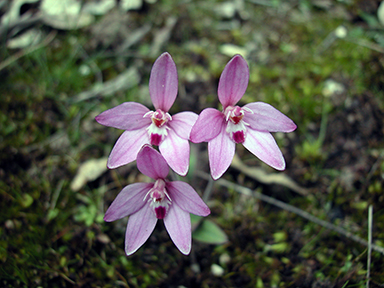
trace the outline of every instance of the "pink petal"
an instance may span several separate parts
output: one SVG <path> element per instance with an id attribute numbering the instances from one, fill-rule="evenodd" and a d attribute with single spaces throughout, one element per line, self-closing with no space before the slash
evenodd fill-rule
<path id="1" fill-rule="evenodd" d="M 152 68 L 149 83 L 149 90 L 152 102 L 153 102 L 155 109 L 160 109 L 166 112 L 170 109 L 174 102 L 177 95 L 178 89 L 178 82 L 177 69 L 175 64 L 170 54 L 166 52 L 157 58 Z"/>
<path id="2" fill-rule="evenodd" d="M 228 135 L 225 131 L 225 127 L 223 127 L 221 133 L 215 138 L 208 142 L 208 151 L 210 168 L 212 179 L 216 180 L 221 177 L 226 170 L 227 170 L 231 163 L 234 156 L 236 143 L 230 139 Z"/>
<path id="3" fill-rule="evenodd" d="M 183 210 L 174 203 L 172 203 L 168 213 L 164 219 L 164 224 L 173 242 L 180 251 L 182 253 L 186 255 L 190 254 L 191 246 L 191 226 L 190 217 L 189 213 Z"/>
<path id="4" fill-rule="evenodd" d="M 117 196 L 108 209 L 103 219 L 108 222 L 114 221 L 135 213 L 143 207 L 147 203 L 144 198 L 148 191 L 153 187 L 154 183 L 134 183 L 123 188 L 121 192 Z"/>
<path id="5" fill-rule="evenodd" d="M 247 149 L 262 161 L 274 168 L 278 170 L 285 170 L 285 161 L 283 156 L 275 140 L 272 135 L 268 132 L 262 132 L 251 129 L 247 129 L 247 135 L 244 143 L 243 144 L 246 149 Z"/>
<path id="6" fill-rule="evenodd" d="M 189 213 L 201 216 L 206 216 L 210 214 L 210 210 L 194 189 L 187 183 L 180 181 L 175 181 L 166 183 L 166 188 L 173 202 L 177 204 L 181 209 Z"/>
<path id="7" fill-rule="evenodd" d="M 160 153 L 149 145 L 144 145 L 137 155 L 137 167 L 140 172 L 153 179 L 163 179 L 167 176 L 169 172 L 169 168 L 166 161 Z"/>
<path id="8" fill-rule="evenodd" d="M 243 119 L 246 123 L 250 124 L 251 128 L 259 131 L 280 132 L 290 132 L 294 131 L 297 127 L 293 121 L 274 107 L 266 103 L 260 102 L 254 102 L 246 105 L 243 107 L 252 110 L 253 114 L 246 112 Z"/>
<path id="9" fill-rule="evenodd" d="M 195 143 L 207 142 L 211 140 L 217 136 L 220 132 L 225 124 L 225 119 L 223 113 L 215 109 L 211 108 L 207 108 L 202 111 L 199 116 L 197 120 L 190 133 L 190 140 Z"/>
<path id="10" fill-rule="evenodd" d="M 160 143 L 159 149 L 161 153 L 170 167 L 179 175 L 184 176 L 187 174 L 189 166 L 190 148 L 188 140 L 180 138 L 173 130 L 169 130 L 168 134 L 161 144 Z"/>
<path id="11" fill-rule="evenodd" d="M 113 148 L 108 159 L 107 167 L 110 169 L 113 169 L 127 164 L 131 162 L 136 160 L 137 154 L 143 145 L 149 143 L 149 138 L 146 129 L 139 129 L 137 130 L 129 131 L 125 131 L 119 138 Z"/>
<path id="12" fill-rule="evenodd" d="M 139 249 L 146 241 L 149 237 L 153 231 L 156 225 L 157 221 L 155 214 L 152 209 L 149 205 L 144 205 L 144 207 L 134 214 L 129 217 L 128 222 L 126 233 L 125 242 L 125 251 L 127 256 L 131 255 Z"/>
<path id="13" fill-rule="evenodd" d="M 220 78 L 218 88 L 218 95 L 220 103 L 222 104 L 224 109 L 228 106 L 233 106 L 241 99 L 245 92 L 247 88 L 249 79 L 249 69 L 247 63 L 242 56 L 236 55 L 228 62 L 223 71 Z"/>
<path id="14" fill-rule="evenodd" d="M 178 136 L 184 139 L 188 140 L 190 135 L 190 132 L 198 117 L 199 116 L 195 113 L 191 112 L 182 112 L 176 114 L 172 116 L 172 120 L 168 123 L 168 126 L 175 131 Z"/>
<path id="15" fill-rule="evenodd" d="M 97 116 L 96 116 L 95 120 L 99 123 L 105 126 L 112 127 L 119 129 L 126 130 L 136 130 L 145 127 L 149 126 L 151 122 L 150 118 L 143 118 L 144 114 L 150 111 L 148 108 L 141 104 L 134 102 L 125 102 L 115 107 L 105 111 Z"/>

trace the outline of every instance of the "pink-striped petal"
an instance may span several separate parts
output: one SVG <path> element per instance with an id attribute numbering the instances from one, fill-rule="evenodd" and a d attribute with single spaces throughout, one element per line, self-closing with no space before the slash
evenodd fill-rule
<path id="1" fill-rule="evenodd" d="M 224 109 L 228 106 L 233 106 L 241 99 L 245 92 L 247 88 L 249 79 L 249 69 L 247 63 L 241 55 L 235 55 L 227 64 L 224 69 L 222 73 L 219 81 L 218 90 L 218 98 Z"/>
<path id="2" fill-rule="evenodd" d="M 172 120 L 168 123 L 169 127 L 175 131 L 178 136 L 184 139 L 189 139 L 190 133 L 190 132 L 198 117 L 199 116 L 195 113 L 191 112 L 182 112 L 176 114 L 172 116 Z"/>
<path id="3" fill-rule="evenodd" d="M 194 189 L 187 183 L 180 181 L 175 181 L 166 183 L 166 188 L 173 202 L 179 206 L 183 210 L 190 213 L 201 216 L 206 216 L 210 214 L 210 210 Z"/>
<path id="4" fill-rule="evenodd" d="M 180 251 L 182 253 L 186 255 L 190 254 L 191 246 L 191 226 L 190 217 L 189 213 L 182 210 L 176 203 L 172 203 L 168 213 L 164 219 L 164 224 L 172 240 L 175 245 Z"/>
<path id="5" fill-rule="evenodd" d="M 260 102 L 256 102 L 247 104 L 243 108 L 249 109 L 254 113 L 245 113 L 243 120 L 250 125 L 252 129 L 260 131 L 279 132 L 290 132 L 294 131 L 297 127 L 293 121 L 274 107 L 266 103 Z"/>
<path id="6" fill-rule="evenodd" d="M 99 123 L 105 126 L 112 127 L 119 129 L 126 130 L 136 130 L 145 127 L 149 126 L 151 122 L 150 118 L 143 118 L 144 114 L 150 111 L 147 107 L 139 103 L 133 102 L 126 102 L 108 110 L 107 110 L 95 117 L 95 120 Z"/>
<path id="7" fill-rule="evenodd" d="M 226 170 L 227 170 L 231 163 L 234 156 L 236 143 L 230 139 L 228 135 L 225 131 L 225 127 L 223 127 L 221 133 L 215 138 L 208 142 L 208 151 L 210 168 L 212 179 L 216 180 L 221 177 Z"/>
<path id="8" fill-rule="evenodd" d="M 105 214 L 104 220 L 108 222 L 114 221 L 135 213 L 143 207 L 147 203 L 144 198 L 148 191 L 153 187 L 154 183 L 134 183 L 123 188 L 121 192 L 117 196 L 108 209 Z"/>
<path id="9" fill-rule="evenodd" d="M 127 256 L 131 255 L 139 249 L 146 241 L 149 237 L 153 231 L 156 225 L 157 221 L 155 214 L 152 209 L 149 205 L 144 205 L 142 209 L 137 212 L 129 217 L 126 231 L 125 244 L 125 251 Z"/>
<path id="10" fill-rule="evenodd" d="M 247 149 L 262 161 L 274 168 L 278 170 L 285 170 L 285 161 L 283 156 L 275 140 L 272 135 L 268 132 L 264 132 L 258 131 L 251 129 L 247 129 L 247 135 L 244 143 L 243 144 L 246 149 Z"/>
<path id="11" fill-rule="evenodd" d="M 149 143 L 149 138 L 146 129 L 140 129 L 136 130 L 130 131 L 125 131 L 119 138 L 113 148 L 108 159 L 107 167 L 110 169 L 113 169 L 127 164 L 131 162 L 136 160 L 137 155 L 139 151 L 143 145 Z"/>
<path id="12" fill-rule="evenodd" d="M 187 174 L 189 166 L 190 148 L 188 140 L 180 138 L 173 130 L 170 130 L 167 136 L 159 146 L 159 149 L 161 153 L 170 167 L 179 175 L 184 176 Z"/>
<path id="13" fill-rule="evenodd" d="M 161 154 L 150 145 L 144 145 L 137 155 L 137 167 L 140 172 L 153 179 L 163 179 L 167 176 L 169 172 L 169 168 L 166 161 Z"/>
<path id="14" fill-rule="evenodd" d="M 207 142 L 218 136 L 218 135 L 222 130 L 222 128 L 225 124 L 225 118 L 223 113 L 215 109 L 211 108 L 205 108 L 200 114 L 197 120 L 190 133 L 190 140 L 195 143 Z"/>
<path id="15" fill-rule="evenodd" d="M 178 89 L 178 82 L 177 69 L 175 64 L 170 54 L 166 52 L 157 58 L 152 68 L 149 83 L 149 90 L 152 102 L 155 108 L 156 109 L 160 109 L 165 112 L 169 110 L 173 104 L 177 95 Z"/>

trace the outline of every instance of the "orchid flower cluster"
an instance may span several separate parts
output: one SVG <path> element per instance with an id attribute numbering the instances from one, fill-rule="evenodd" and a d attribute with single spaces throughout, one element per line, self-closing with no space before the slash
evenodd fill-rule
<path id="1" fill-rule="evenodd" d="M 106 212 L 104 220 L 109 222 L 129 216 L 125 240 L 125 253 L 130 255 L 137 251 L 146 241 L 154 229 L 158 219 L 163 219 L 165 227 L 176 247 L 185 255 L 189 254 L 191 249 L 191 225 L 189 213 L 201 216 L 210 215 L 210 210 L 197 193 L 189 184 L 181 181 L 170 181 L 166 179 L 169 172 L 169 167 L 182 177 L 188 173 L 190 153 L 189 141 L 195 143 L 208 142 L 208 153 L 211 176 L 215 180 L 219 179 L 229 167 L 234 156 L 236 143 L 243 144 L 245 148 L 265 163 L 278 170 L 285 170 L 285 160 L 275 140 L 270 132 L 293 132 L 297 127 L 292 120 L 270 105 L 262 102 L 249 103 L 242 107 L 237 105 L 247 89 L 249 78 L 249 69 L 247 63 L 242 56 L 236 55 L 227 63 L 220 77 L 218 88 L 218 97 L 223 109 L 220 111 L 213 108 L 207 108 L 198 115 L 192 112 L 182 112 L 171 116 L 168 112 L 175 101 L 178 91 L 178 79 L 176 66 L 170 54 L 166 52 L 159 56 L 152 67 L 149 83 L 149 92 L 155 110 L 150 110 L 142 104 L 134 102 L 126 102 L 102 113 L 96 117 L 96 121 L 102 125 L 125 130 L 116 142 L 108 158 L 107 166 L 111 169 L 125 165 L 136 160 L 138 171 L 153 179 L 155 183 L 136 183 L 126 186 L 118 195 Z M 158 146 L 158 151 L 152 146 Z"/>

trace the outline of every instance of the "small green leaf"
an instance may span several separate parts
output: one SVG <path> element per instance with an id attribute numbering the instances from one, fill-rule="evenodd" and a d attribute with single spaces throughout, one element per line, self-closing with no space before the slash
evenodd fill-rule
<path id="1" fill-rule="evenodd" d="M 203 217 L 192 214 L 190 214 L 191 222 L 192 226 L 195 225 L 196 225 L 200 222 Z"/>
<path id="2" fill-rule="evenodd" d="M 56 218 L 56 217 L 59 213 L 59 209 L 55 208 L 54 209 L 50 209 L 48 212 L 47 216 L 47 220 L 48 222 L 55 218 Z"/>
<path id="3" fill-rule="evenodd" d="M 270 249 L 277 253 L 283 253 L 288 251 L 290 247 L 288 243 L 284 242 L 280 243 L 277 243 L 270 246 Z"/>
<path id="4" fill-rule="evenodd" d="M 21 197 L 20 202 L 21 206 L 23 206 L 23 208 L 27 208 L 28 207 L 32 204 L 34 200 L 32 196 L 28 194 L 25 194 Z"/>
<path id="5" fill-rule="evenodd" d="M 192 235 L 194 239 L 203 242 L 211 244 L 222 244 L 228 241 L 228 239 L 226 235 L 223 230 L 214 223 L 213 222 L 208 220 L 204 220 L 198 228 L 194 231 Z"/>
<path id="6" fill-rule="evenodd" d="M 360 210 L 364 210 L 367 209 L 368 205 L 368 202 L 366 201 L 360 201 L 362 202 L 357 202 L 351 203 L 351 206 L 356 209 Z"/>
<path id="7" fill-rule="evenodd" d="M 288 236 L 287 237 L 287 233 L 283 231 L 279 231 L 281 232 L 277 232 L 273 234 L 274 240 L 274 241 L 278 243 L 281 242 L 286 241 Z"/>

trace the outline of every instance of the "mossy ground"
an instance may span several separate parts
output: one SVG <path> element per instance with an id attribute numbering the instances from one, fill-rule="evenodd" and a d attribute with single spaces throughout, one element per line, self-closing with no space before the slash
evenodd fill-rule
<path id="1" fill-rule="evenodd" d="M 0 285 L 4 287 L 338 287 L 366 287 L 367 248 L 295 215 L 229 189 L 215 185 L 208 203 L 213 213 L 208 217 L 226 231 L 229 241 L 222 245 L 210 245 L 194 241 L 191 255 L 183 256 L 173 244 L 161 221 L 145 245 L 132 256 L 126 257 L 124 253 L 125 219 L 108 224 L 102 220 L 105 210 L 123 186 L 142 179 L 134 165 L 106 172 L 74 193 L 70 185 L 82 162 L 107 156 L 121 131 L 96 124 L 94 116 L 125 101 L 137 101 L 149 106 L 148 80 L 153 61 L 165 50 L 172 55 L 179 72 L 179 95 L 170 114 L 187 109 L 198 113 L 205 107 L 218 107 L 217 84 L 222 69 L 233 54 L 241 53 L 246 57 L 251 72 L 249 86 L 241 104 L 257 101 L 268 102 L 293 119 L 299 128 L 293 133 L 275 135 L 287 162 L 286 174 L 309 191 L 308 196 L 301 196 L 281 186 L 258 183 L 231 167 L 224 178 L 286 202 L 367 239 L 368 206 L 373 205 L 373 242 L 384 247 L 384 143 L 383 48 L 384 31 L 375 18 L 380 1 L 207 1 L 167 1 L 144 2 L 141 9 L 125 12 L 115 9 L 100 17 L 89 27 L 71 31 L 57 31 L 52 41 L 14 61 L 1 70 L 0 99 L 0 218 Z M 140 77 L 130 88 L 105 96 L 97 95 L 86 100 L 75 101 L 75 97 L 102 79 L 107 82 L 133 66 Z M 370 287 L 381 287 L 384 283 L 383 255 L 373 251 Z M 275 172 L 238 145 L 237 153 L 248 166 L 260 166 L 269 172 Z M 208 172 L 206 144 L 200 144 L 192 155 L 198 166 Z M 145 25 L 151 27 L 140 39 L 122 52 L 118 49 L 125 40 Z M 186 178 L 201 195 L 208 183 L 192 173 Z M 18 51 L 6 49 L 6 34 L 0 53 L 3 62 Z M 345 38 L 338 38 L 333 34 L 340 26 L 348 32 Z M 35 26 L 47 34 L 55 30 L 38 22 Z M 222 268 L 220 276 L 214 273 L 217 264 Z M 22 10 L 37 9 L 28 3 Z M 175 19 L 177 23 L 171 26 L 169 19 Z"/>

